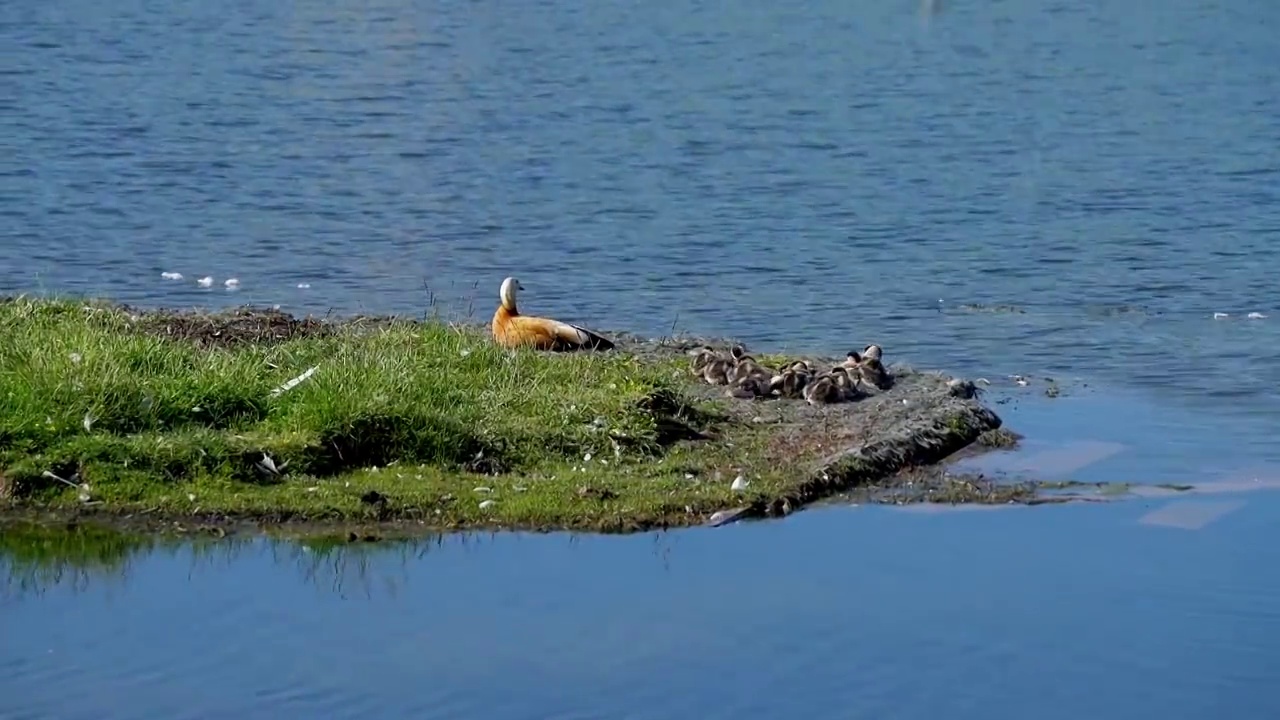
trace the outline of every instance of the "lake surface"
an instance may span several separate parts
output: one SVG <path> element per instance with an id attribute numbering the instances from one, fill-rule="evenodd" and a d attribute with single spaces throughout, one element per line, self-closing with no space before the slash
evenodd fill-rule
<path id="1" fill-rule="evenodd" d="M 1275 718 L 1280 706 L 1274 679 L 1280 656 L 1280 546 L 1274 541 L 1280 498 L 1276 476 L 1183 472 L 1216 481 L 1203 493 L 1084 505 L 978 508 L 925 514 L 920 508 L 836 507 L 799 513 L 783 521 L 623 537 L 508 534 L 428 538 L 416 543 L 315 547 L 263 540 L 72 549 L 83 563 L 32 562 L 33 548 L 0 542 L 0 693 L 9 718 L 128 718 L 278 717 L 517 718 L 1024 718 Z M 1106 481 L 1141 480 L 1150 452 L 1129 448 L 1074 468 L 1061 463 L 1048 474 Z M 1076 412 L 1105 423 L 1108 401 L 1077 399 Z M 1079 449 L 1087 436 L 1068 429 L 1059 448 Z M 1035 428 L 1038 411 L 1025 407 L 1012 414 Z M 1171 463 L 1153 469 L 1172 478 Z"/>
<path id="2" fill-rule="evenodd" d="M 499 537 L 465 549 L 455 540 L 410 561 L 385 548 L 365 551 L 375 592 L 341 594 L 298 571 L 297 546 L 256 544 L 193 562 L 191 546 L 138 551 L 127 576 L 91 572 L 87 588 L 14 589 L 0 617 L 0 717 L 205 717 L 229 713 L 420 717 L 778 717 L 785 708 L 816 717 L 1274 717 L 1280 706 L 1272 669 L 1280 662 L 1279 494 L 1248 491 L 1280 480 L 1280 317 L 1275 254 L 1280 244 L 1280 69 L 1274 49 L 1280 6 L 1261 2 L 1000 2 L 780 3 L 490 2 L 111 2 L 11 0 L 0 11 L 0 293 L 84 293 L 150 306 L 277 304 L 294 312 L 430 312 L 487 319 L 504 275 L 521 276 L 524 308 L 603 328 L 735 336 L 756 347 L 836 352 L 877 341 L 893 359 L 993 379 L 1004 418 L 1029 436 L 1024 453 L 985 461 L 987 470 L 1141 483 L 1208 483 L 1214 493 L 1108 504 L 919 516 L 891 509 L 831 508 L 768 524 L 633 538 Z M 1064 398 L 1043 399 L 1045 374 L 1065 384 Z"/>

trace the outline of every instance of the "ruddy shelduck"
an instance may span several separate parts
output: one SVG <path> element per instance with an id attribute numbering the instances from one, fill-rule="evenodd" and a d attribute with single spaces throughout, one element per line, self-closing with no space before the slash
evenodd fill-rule
<path id="1" fill-rule="evenodd" d="M 528 347 L 540 350 L 566 351 L 587 349 L 600 350 L 614 349 L 614 343 L 594 332 L 578 326 L 548 318 L 519 315 L 517 303 L 517 292 L 525 289 L 515 277 L 507 277 L 500 287 L 500 304 L 492 318 L 491 329 L 493 337 L 498 344 L 507 348 Z"/>

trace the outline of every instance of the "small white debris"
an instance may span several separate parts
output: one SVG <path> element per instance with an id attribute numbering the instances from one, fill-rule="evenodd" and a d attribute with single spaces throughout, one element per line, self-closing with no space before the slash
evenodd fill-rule
<path id="1" fill-rule="evenodd" d="M 590 462 L 592 458 L 592 454 L 588 451 L 584 456 L 583 461 L 586 462 Z"/>
<path id="2" fill-rule="evenodd" d="M 47 470 L 42 472 L 42 477 L 56 480 L 72 487 L 79 487 L 78 483 L 65 479 L 50 471 Z M 73 476 L 73 479 L 78 479 L 77 476 Z"/>
<path id="3" fill-rule="evenodd" d="M 318 366 L 313 366 L 297 377 L 293 378 L 271 391 L 271 396 L 277 396 L 291 389 L 307 379 L 318 369 Z"/>
<path id="4" fill-rule="evenodd" d="M 96 418 L 91 411 L 87 411 L 82 421 L 82 424 L 86 432 L 91 431 L 92 426 L 96 419 Z"/>
<path id="5" fill-rule="evenodd" d="M 309 283 L 303 282 L 297 284 L 297 288 L 300 289 L 310 289 L 311 285 Z"/>
<path id="6" fill-rule="evenodd" d="M 731 490 L 736 491 L 743 491 L 748 487 L 749 483 L 740 472 L 731 484 Z"/>
<path id="7" fill-rule="evenodd" d="M 684 479 L 687 480 L 694 480 L 696 476 L 691 473 L 685 473 L 684 475 Z"/>
<path id="8" fill-rule="evenodd" d="M 467 357 L 473 352 L 469 349 L 463 349 L 460 353 L 461 357 Z"/>
<path id="9" fill-rule="evenodd" d="M 194 502 L 196 499 L 196 495 L 193 493 L 189 493 L 187 497 L 188 497 L 189 501 Z"/>
<path id="10" fill-rule="evenodd" d="M 749 508 L 738 508 L 718 511 L 711 515 L 707 522 L 709 526 L 717 527 L 737 521 L 747 515 Z M 691 509 L 686 505 L 686 511 L 691 513 Z"/>
<path id="11" fill-rule="evenodd" d="M 236 278 L 228 278 L 224 283 L 225 287 L 229 290 L 233 290 L 239 287 L 240 281 Z"/>
<path id="12" fill-rule="evenodd" d="M 1224 319 L 1230 316 L 1228 313 L 1218 312 L 1213 312 L 1213 319 Z"/>
<path id="13" fill-rule="evenodd" d="M 197 284 L 199 287 L 206 288 L 212 287 L 214 280 L 212 276 L 206 276 L 197 280 Z"/>
<path id="14" fill-rule="evenodd" d="M 1260 312 L 1250 312 L 1247 316 L 1248 319 L 1264 319 L 1268 316 Z"/>
<path id="15" fill-rule="evenodd" d="M 306 492 L 311 493 L 317 492 L 319 488 L 318 486 L 311 486 L 306 488 Z"/>
<path id="16" fill-rule="evenodd" d="M 79 364 L 82 360 L 82 356 L 78 353 L 72 352 L 74 353 L 70 353 L 69 358 L 73 364 Z"/>
<path id="17" fill-rule="evenodd" d="M 162 279 L 175 281 L 184 279 L 182 273 L 165 271 L 161 273 Z"/>
<path id="18" fill-rule="evenodd" d="M 491 493 L 492 489 L 488 487 L 482 486 L 477 487 L 473 488 L 473 492 L 478 493 Z"/>
<path id="19" fill-rule="evenodd" d="M 264 475 L 268 477 L 277 477 L 281 475 L 288 464 L 287 461 L 277 464 L 268 454 L 264 452 L 261 459 L 255 463 L 255 467 Z"/>
<path id="20" fill-rule="evenodd" d="M 514 486 L 513 489 L 516 492 L 523 492 L 527 491 L 527 487 L 526 486 L 518 485 L 519 486 Z"/>
<path id="21" fill-rule="evenodd" d="M 479 503 L 479 508 L 482 510 L 488 509 L 496 504 L 494 500 L 485 500 Z"/>

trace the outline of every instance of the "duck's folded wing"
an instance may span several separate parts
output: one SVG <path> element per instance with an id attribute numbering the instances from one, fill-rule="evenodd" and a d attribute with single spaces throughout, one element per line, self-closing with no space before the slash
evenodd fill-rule
<path id="1" fill-rule="evenodd" d="M 547 318 L 527 316 L 514 317 L 513 331 L 523 337 L 528 337 L 534 345 L 552 350 L 563 350 L 586 349 L 606 350 L 614 348 L 614 344 L 599 334 L 582 327 Z"/>

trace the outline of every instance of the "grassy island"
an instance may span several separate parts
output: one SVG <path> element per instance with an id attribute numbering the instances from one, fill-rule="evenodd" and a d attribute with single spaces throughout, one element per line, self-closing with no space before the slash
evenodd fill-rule
<path id="1" fill-rule="evenodd" d="M 159 522 L 315 522 L 420 524 L 434 528 L 493 528 L 628 530 L 698 524 L 725 517 L 781 515 L 836 492 L 885 490 L 898 471 L 941 460 L 1001 426 L 997 415 L 947 385 L 948 377 L 898 368 L 894 388 L 860 401 L 813 407 L 800 400 L 740 400 L 692 377 L 687 349 L 703 341 L 617 339 L 618 350 L 593 353 L 510 352 L 493 345 L 484 328 L 396 318 L 300 319 L 275 311 L 243 309 L 213 314 L 147 311 L 97 302 L 19 298 L 0 300 L 0 506 L 4 513 L 153 518 Z M 921 488 L 909 500 L 1005 502 L 1022 498 L 1016 491 L 958 482 Z"/>

